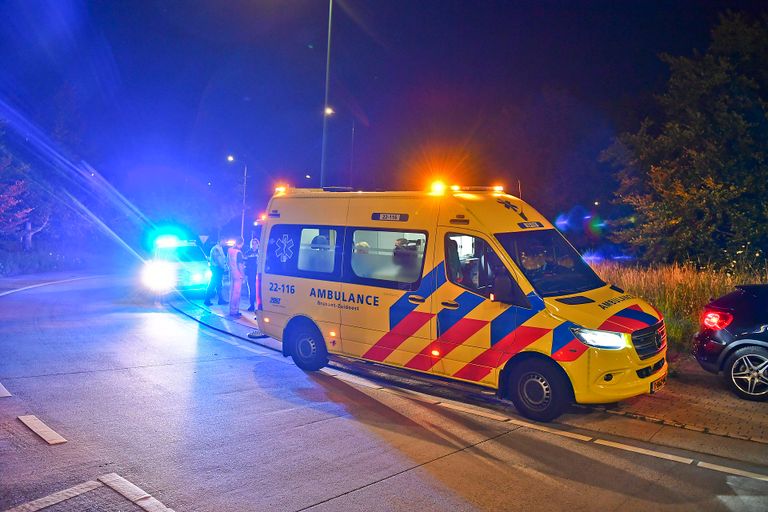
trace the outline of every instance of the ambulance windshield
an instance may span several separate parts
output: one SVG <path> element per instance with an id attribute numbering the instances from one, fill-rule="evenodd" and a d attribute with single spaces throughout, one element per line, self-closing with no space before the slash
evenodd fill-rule
<path id="1" fill-rule="evenodd" d="M 554 229 L 533 231 L 501 233 L 495 235 L 506 251 L 522 271 L 536 291 L 543 297 L 564 295 L 582 292 L 606 285 L 585 262 L 570 244 Z"/>

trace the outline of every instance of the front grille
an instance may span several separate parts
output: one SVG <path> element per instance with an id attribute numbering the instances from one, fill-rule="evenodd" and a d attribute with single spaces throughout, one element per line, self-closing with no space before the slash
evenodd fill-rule
<path id="1" fill-rule="evenodd" d="M 646 359 L 652 357 L 657 354 L 665 348 L 667 344 L 667 338 L 666 329 L 663 320 L 656 324 L 636 331 L 632 333 L 632 341 L 635 349 L 640 359 Z"/>
<path id="2" fill-rule="evenodd" d="M 642 378 L 646 378 L 652 375 L 658 371 L 662 368 L 665 362 L 664 357 L 651 366 L 648 366 L 636 371 L 638 377 Z"/>

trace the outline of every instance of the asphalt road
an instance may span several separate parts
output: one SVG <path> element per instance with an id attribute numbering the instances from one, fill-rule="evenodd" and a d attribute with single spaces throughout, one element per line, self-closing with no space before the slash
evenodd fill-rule
<path id="1" fill-rule="evenodd" d="M 104 277 L 29 289 L 0 297 L 0 382 L 12 396 L 0 397 L 0 511 L 91 481 L 98 487 L 45 509 L 59 511 L 151 510 L 149 494 L 157 511 L 163 505 L 178 511 L 343 510 L 767 510 L 768 482 L 567 437 L 459 411 L 344 381 L 327 374 L 307 374 L 270 350 L 231 339 L 161 307 L 148 304 L 129 287 Z M 133 502 L 107 485 L 100 485 L 96 478 L 114 473 L 143 490 L 146 496 Z M 50 446 L 17 418 L 33 414 L 68 442 Z M 701 460 L 702 454 L 664 448 L 675 456 Z"/>

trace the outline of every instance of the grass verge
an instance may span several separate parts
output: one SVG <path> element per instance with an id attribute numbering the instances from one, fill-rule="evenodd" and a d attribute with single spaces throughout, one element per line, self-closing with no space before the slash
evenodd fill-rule
<path id="1" fill-rule="evenodd" d="M 693 336 L 698 329 L 699 316 L 703 307 L 713 297 L 717 297 L 733 290 L 735 286 L 741 284 L 768 283 L 768 268 L 758 270 L 746 268 L 739 270 L 721 270 L 707 267 L 698 269 L 695 265 L 633 266 L 627 266 L 614 263 L 600 263 L 592 266 L 603 279 L 624 289 L 628 292 L 644 299 L 659 309 L 665 316 L 670 347 L 677 352 L 687 352 Z"/>

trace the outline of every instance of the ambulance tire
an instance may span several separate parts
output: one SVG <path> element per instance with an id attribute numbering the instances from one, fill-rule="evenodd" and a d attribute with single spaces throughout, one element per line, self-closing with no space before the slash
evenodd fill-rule
<path id="1" fill-rule="evenodd" d="M 290 344 L 290 354 L 295 364 L 304 371 L 316 371 L 327 365 L 328 361 L 328 355 L 326 346 L 321 334 L 314 325 L 303 324 L 292 328 L 288 334 L 288 340 Z"/>
<path id="2" fill-rule="evenodd" d="M 508 388 L 509 397 L 520 414 L 526 417 L 537 421 L 548 422 L 558 418 L 569 406 L 573 400 L 573 394 L 566 376 L 554 363 L 541 359 L 526 359 L 515 365 L 510 373 L 510 380 Z"/>

